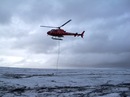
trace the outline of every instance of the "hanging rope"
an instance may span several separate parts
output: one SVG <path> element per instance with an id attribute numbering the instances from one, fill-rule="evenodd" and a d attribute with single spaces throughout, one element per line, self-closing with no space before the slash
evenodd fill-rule
<path id="1" fill-rule="evenodd" d="M 58 74 L 59 65 L 59 61 L 60 53 L 60 40 L 58 40 L 57 47 L 58 48 L 57 55 L 58 53 L 57 59 L 57 63 L 56 68 Z"/>

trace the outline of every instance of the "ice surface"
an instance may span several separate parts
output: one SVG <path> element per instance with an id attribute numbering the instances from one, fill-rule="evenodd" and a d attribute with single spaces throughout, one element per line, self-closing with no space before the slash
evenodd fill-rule
<path id="1" fill-rule="evenodd" d="M 126 97 L 130 97 L 130 70 L 128 69 L 84 69 L 80 70 L 76 69 L 70 69 L 66 70 L 62 69 L 57 71 L 58 70 L 48 69 L 31 69 L 11 68 L 2 68 L 1 66 L 0 71 L 0 97 Z"/>

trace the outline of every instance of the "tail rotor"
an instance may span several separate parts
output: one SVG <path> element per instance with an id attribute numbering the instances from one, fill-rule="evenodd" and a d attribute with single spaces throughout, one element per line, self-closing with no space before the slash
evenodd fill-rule
<path id="1" fill-rule="evenodd" d="M 84 30 L 81 34 L 82 39 L 83 37 L 85 32 Z"/>

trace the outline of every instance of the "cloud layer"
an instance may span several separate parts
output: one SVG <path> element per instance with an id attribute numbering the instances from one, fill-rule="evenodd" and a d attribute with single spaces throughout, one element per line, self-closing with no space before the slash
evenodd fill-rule
<path id="1" fill-rule="evenodd" d="M 1 66 L 29 67 L 46 68 L 54 68 L 57 63 L 58 41 L 52 40 L 50 36 L 47 36 L 46 32 L 51 29 L 45 28 L 40 28 L 40 25 L 44 25 L 59 26 L 71 18 L 73 21 L 63 27 L 66 31 L 72 32 L 76 32 L 80 33 L 84 30 L 86 31 L 83 39 L 79 37 L 65 37 L 63 41 L 60 42 L 60 55 L 59 66 L 62 68 L 73 68 L 104 67 L 117 67 L 121 68 L 130 67 L 130 44 L 129 46 L 130 40 L 130 26 L 129 28 L 130 22 L 130 13 L 129 9 L 130 1 L 128 0 L 111 0 L 107 1 L 101 0 L 95 1 L 97 0 L 82 0 L 78 1 L 72 0 L 67 0 L 63 1 L 59 0 L 39 0 L 41 1 L 33 0 L 28 0 L 24 1 L 20 0 L 15 0 L 11 1 L 9 0 L 0 1 L 0 50 L 0 60 Z"/>

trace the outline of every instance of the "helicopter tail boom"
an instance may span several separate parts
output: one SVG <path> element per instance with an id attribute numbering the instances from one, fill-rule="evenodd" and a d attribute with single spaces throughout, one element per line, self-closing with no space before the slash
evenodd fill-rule
<path id="1" fill-rule="evenodd" d="M 77 33 L 71 33 L 67 32 L 66 34 L 63 35 L 71 35 L 75 37 L 77 36 L 81 36 L 81 38 L 83 38 L 85 31 L 83 31 L 83 32 L 79 34 Z"/>

